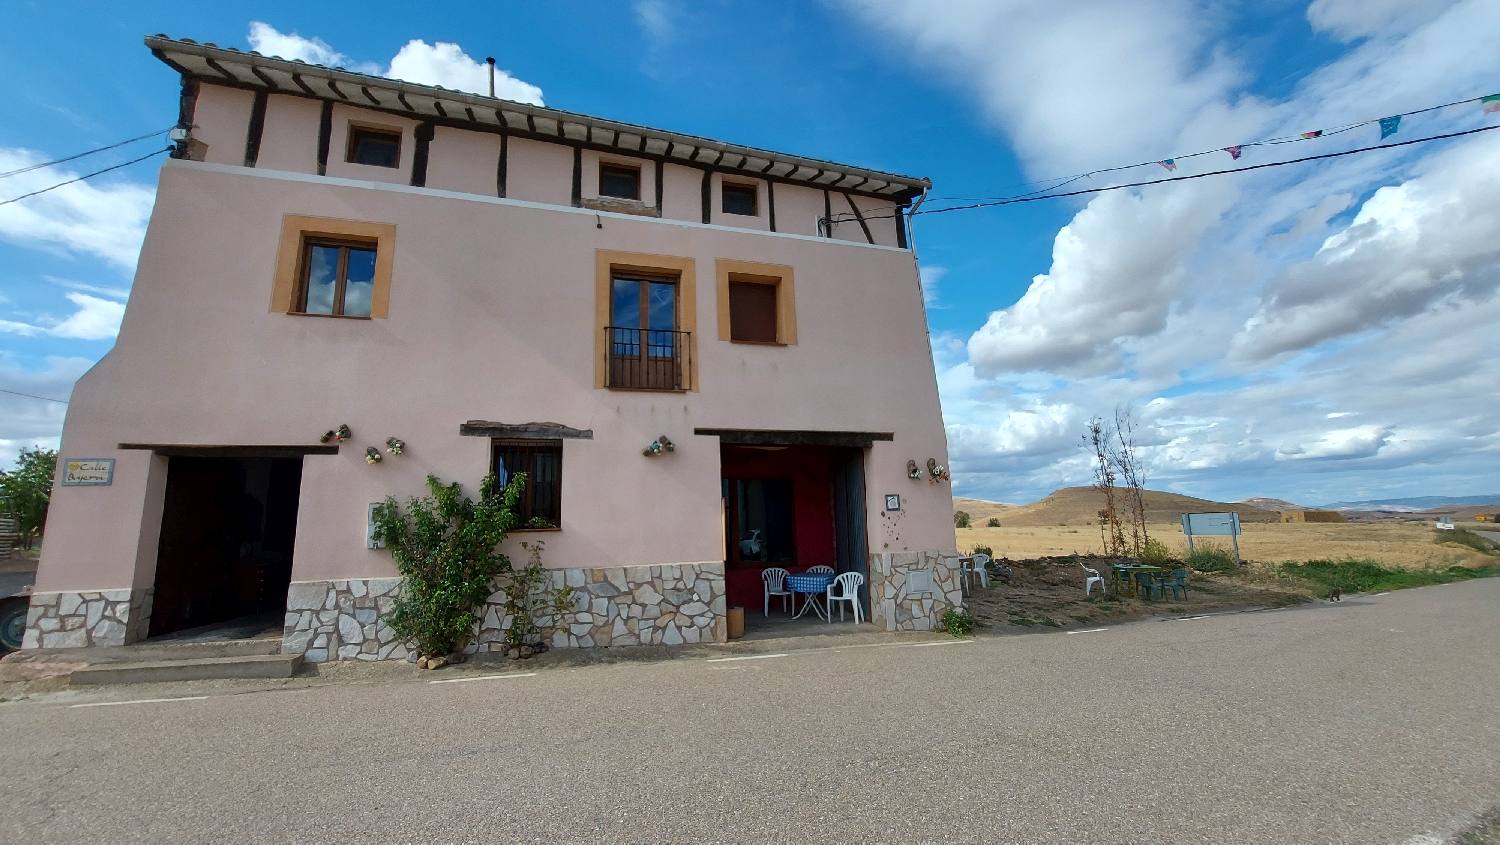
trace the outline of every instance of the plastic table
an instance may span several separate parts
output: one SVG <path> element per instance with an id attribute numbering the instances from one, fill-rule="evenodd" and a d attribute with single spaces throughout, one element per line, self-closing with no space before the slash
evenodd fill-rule
<path id="1" fill-rule="evenodd" d="M 823 573 L 815 574 L 804 574 L 787 575 L 785 581 L 787 588 L 796 594 L 803 594 L 805 603 L 802 610 L 793 615 L 793 619 L 800 618 L 806 611 L 811 606 L 818 617 L 827 620 L 823 610 L 815 599 L 820 595 L 825 595 L 828 589 L 835 579 L 836 575 Z M 795 595 L 793 599 L 795 605 Z"/>

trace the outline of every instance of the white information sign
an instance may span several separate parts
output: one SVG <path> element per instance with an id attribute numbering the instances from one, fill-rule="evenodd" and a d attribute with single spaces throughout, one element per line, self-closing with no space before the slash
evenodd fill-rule
<path id="1" fill-rule="evenodd" d="M 61 483 L 65 486 L 107 486 L 111 484 L 115 460 L 111 458 L 83 458 L 81 459 L 64 459 L 64 470 Z"/>
<path id="2" fill-rule="evenodd" d="M 1188 538 L 1190 555 L 1194 549 L 1193 536 L 1230 536 L 1233 542 L 1236 565 L 1240 563 L 1237 541 L 1237 537 L 1242 533 L 1238 514 L 1234 512 L 1225 513 L 1184 513 L 1181 518 L 1183 531 Z"/>

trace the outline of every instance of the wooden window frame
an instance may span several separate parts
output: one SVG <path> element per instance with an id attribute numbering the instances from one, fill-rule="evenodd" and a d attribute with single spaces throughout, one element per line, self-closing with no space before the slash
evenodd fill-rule
<path id="1" fill-rule="evenodd" d="M 554 501 L 556 516 L 556 523 L 545 528 L 526 524 L 535 516 L 535 488 L 531 483 L 534 478 L 534 459 L 528 471 L 528 481 L 517 504 L 517 515 L 522 523 L 512 533 L 525 531 L 534 532 L 561 531 L 561 510 L 563 467 L 563 440 L 542 438 L 491 438 L 489 472 L 496 472 L 502 451 L 519 448 L 535 453 L 545 450 L 555 453 L 557 462 Z"/>
<path id="2" fill-rule="evenodd" d="M 395 127 L 349 121 L 346 130 L 346 148 L 345 163 L 399 170 L 401 167 L 404 131 L 399 127 Z M 368 135 L 376 135 L 393 136 L 396 144 L 396 162 L 389 166 L 356 161 L 355 156 L 357 148 L 356 141 L 361 133 Z"/>
<path id="3" fill-rule="evenodd" d="M 368 315 L 348 315 L 343 313 L 345 303 L 349 249 L 375 250 L 377 266 L 379 261 L 379 241 L 359 239 L 340 239 L 312 236 L 303 238 L 297 274 L 298 285 L 293 303 L 294 307 L 289 313 L 297 316 L 332 317 L 367 320 L 372 318 Z M 310 313 L 306 310 L 309 276 L 311 265 L 311 252 L 314 247 L 327 247 L 339 249 L 339 258 L 335 273 L 334 311 L 330 314 Z"/>
<path id="4" fill-rule="evenodd" d="M 716 259 L 715 266 L 719 337 L 721 341 L 754 346 L 791 346 L 797 344 L 794 271 L 791 266 L 725 259 Z M 775 342 L 734 340 L 732 336 L 729 294 L 730 281 L 774 285 L 776 289 L 776 321 L 777 337 Z"/>
<path id="5" fill-rule="evenodd" d="M 737 216 L 759 217 L 759 185 L 752 183 L 740 182 L 729 180 L 722 180 L 720 187 L 720 210 L 722 214 Z M 744 214 L 729 211 L 724 201 L 725 195 L 732 189 L 748 191 L 751 199 L 751 210 L 749 214 Z"/>
<path id="6" fill-rule="evenodd" d="M 603 198 L 641 202 L 642 176 L 642 171 L 640 166 L 611 161 L 600 160 L 599 165 L 597 193 L 599 197 Z M 633 196 L 625 197 L 604 193 L 605 172 L 608 168 L 621 172 L 633 172 L 635 179 L 635 191 Z"/>
<path id="7" fill-rule="evenodd" d="M 388 317 L 390 289 L 394 263 L 396 226 L 392 224 L 315 217 L 287 214 L 282 217 L 282 228 L 272 287 L 270 312 L 304 317 L 295 307 L 302 282 L 301 272 L 305 239 L 324 239 L 336 241 L 356 241 L 376 244 L 376 265 L 370 319 L 384 319 Z"/>
<path id="8" fill-rule="evenodd" d="M 677 284 L 677 319 L 678 331 L 687 333 L 686 359 L 681 389 L 656 392 L 697 392 L 699 388 L 697 313 L 696 296 L 696 264 L 693 258 L 596 249 L 595 258 L 596 304 L 595 327 L 595 389 L 607 389 L 609 375 L 611 344 L 606 330 L 612 319 L 613 278 L 618 274 L 675 277 Z M 631 392 L 642 392 L 647 389 L 631 388 Z"/>

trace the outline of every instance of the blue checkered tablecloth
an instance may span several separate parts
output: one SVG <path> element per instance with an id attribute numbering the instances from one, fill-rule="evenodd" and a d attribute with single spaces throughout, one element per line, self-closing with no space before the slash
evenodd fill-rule
<path id="1" fill-rule="evenodd" d="M 798 574 L 788 575 L 785 580 L 788 588 L 797 593 L 808 594 L 820 594 L 825 593 L 827 589 L 833 582 L 836 576 L 831 574 L 821 573 L 819 574 Z"/>

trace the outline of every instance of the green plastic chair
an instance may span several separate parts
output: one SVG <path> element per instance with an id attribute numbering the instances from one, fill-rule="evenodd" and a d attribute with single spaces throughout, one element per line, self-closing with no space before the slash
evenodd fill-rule
<path id="1" fill-rule="evenodd" d="M 1155 600 L 1161 596 L 1162 585 L 1152 577 L 1152 573 L 1142 571 L 1135 573 L 1138 594 L 1148 597 L 1152 600 Z"/>
<path id="2" fill-rule="evenodd" d="M 1163 580 L 1159 586 L 1163 589 L 1171 589 L 1174 599 L 1180 600 L 1185 599 L 1187 592 L 1187 583 L 1188 571 L 1183 568 L 1178 568 L 1171 571 L 1169 578 Z"/>

